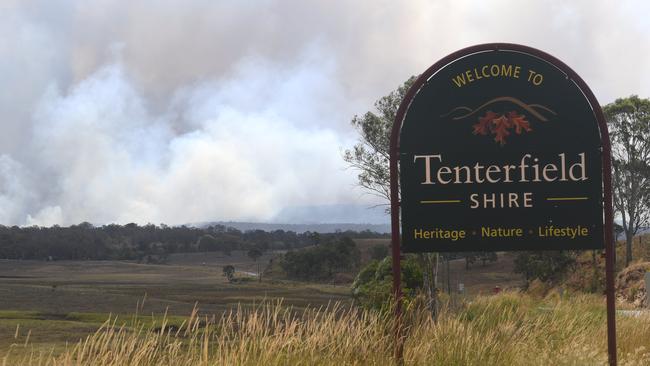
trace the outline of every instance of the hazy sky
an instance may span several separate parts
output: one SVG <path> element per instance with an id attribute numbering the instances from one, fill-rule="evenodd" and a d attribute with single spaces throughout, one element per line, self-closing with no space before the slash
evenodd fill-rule
<path id="1" fill-rule="evenodd" d="M 489 42 L 515 42 L 539 48 L 563 60 L 586 80 L 603 105 L 630 93 L 650 98 L 650 2 L 646 1 L 308 1 L 221 0 L 201 1 L 56 1 L 0 0 L 0 224 L 30 225 L 125 222 L 177 224 L 213 220 L 273 220 L 284 207 L 345 204 L 371 205 L 380 202 L 355 187 L 356 173 L 346 168 L 340 154 L 355 143 L 356 135 L 349 122 L 353 116 L 369 110 L 376 99 L 396 88 L 410 75 L 417 74 L 448 53 L 473 44 Z"/>

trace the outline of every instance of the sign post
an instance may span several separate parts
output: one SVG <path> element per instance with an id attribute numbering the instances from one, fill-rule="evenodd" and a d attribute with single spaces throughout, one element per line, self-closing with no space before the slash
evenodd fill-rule
<path id="1" fill-rule="evenodd" d="M 584 81 L 563 62 L 539 50 L 515 44 L 484 44 L 457 51 L 434 64 L 415 81 L 399 107 L 391 135 L 390 160 L 393 290 L 396 301 L 395 355 L 400 361 L 404 352 L 401 319 L 401 254 L 411 252 L 435 252 L 606 249 L 606 263 L 608 346 L 610 365 L 616 365 L 616 347 L 614 305 L 614 253 L 610 145 L 607 127 L 600 105 Z"/>

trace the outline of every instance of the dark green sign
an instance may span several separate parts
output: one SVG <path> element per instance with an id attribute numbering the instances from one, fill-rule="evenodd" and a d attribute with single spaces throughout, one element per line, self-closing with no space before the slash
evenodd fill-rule
<path id="1" fill-rule="evenodd" d="M 591 249 L 604 248 L 603 231 L 602 144 L 596 116 L 587 99 L 575 82 L 551 63 L 526 53 L 506 50 L 492 50 L 473 54 L 457 59 L 439 70 L 420 89 L 412 100 L 404 118 L 399 138 L 402 238 L 402 252 Z"/>

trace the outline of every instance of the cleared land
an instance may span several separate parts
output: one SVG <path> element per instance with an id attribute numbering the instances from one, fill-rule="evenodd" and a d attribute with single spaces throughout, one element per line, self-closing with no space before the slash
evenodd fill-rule
<path id="1" fill-rule="evenodd" d="M 255 262 L 248 257 L 245 252 L 235 251 L 230 257 L 219 253 L 182 253 L 171 255 L 167 264 L 159 265 L 117 261 L 32 261 L 0 260 L 0 358 L 12 348 L 12 354 L 22 355 L 26 352 L 55 349 L 55 355 L 63 351 L 66 343 L 73 343 L 95 332 L 111 314 L 118 317 L 118 323 L 132 324 L 133 314 L 137 312 L 150 321 L 159 320 L 167 310 L 172 322 L 181 323 L 197 304 L 201 315 L 221 314 L 240 305 L 248 309 L 264 301 L 282 299 L 284 305 L 299 311 L 308 307 L 321 307 L 334 302 L 351 303 L 349 284 L 336 285 L 307 283 L 266 278 L 260 283 L 255 276 L 259 264 L 263 270 L 271 260 L 277 261 L 280 252 L 266 254 Z M 521 277 L 512 274 L 512 257 L 499 254 L 499 262 L 485 265 L 476 264 L 466 271 L 463 260 L 451 261 L 450 268 L 452 289 L 462 280 L 470 294 L 489 293 L 495 285 L 505 288 L 519 286 Z M 386 239 L 357 240 L 362 254 L 362 264 L 370 260 L 368 250 L 374 245 L 389 245 Z M 223 266 L 228 264 L 235 266 L 238 282 L 229 284 L 222 272 Z M 26 342 L 30 345 L 16 354 L 17 346 L 10 345 Z M 441 270 L 441 286 L 446 284 L 444 266 Z"/>
<path id="2" fill-rule="evenodd" d="M 0 294 L 3 300 L 0 304 L 0 310 L 32 310 L 51 313 L 94 312 L 132 313 L 139 302 L 146 296 L 145 311 L 163 312 L 167 307 L 173 313 L 189 313 L 196 301 L 205 312 L 214 312 L 229 308 L 239 303 L 249 304 L 267 298 L 284 298 L 287 304 L 300 307 L 325 304 L 329 301 L 345 301 L 349 299 L 349 289 L 345 286 L 335 286 L 263 279 L 261 284 L 254 275 L 258 265 L 239 253 L 224 258 L 212 253 L 174 254 L 167 265 L 153 265 L 114 261 L 61 261 L 53 262 L 31 261 L 0 261 Z M 229 284 L 221 271 L 224 264 L 233 264 L 237 271 L 236 276 L 240 281 Z M 266 258 L 260 258 L 260 262 L 264 262 Z"/>
<path id="3" fill-rule="evenodd" d="M 166 310 L 170 314 L 188 316 L 197 302 L 201 314 L 220 314 L 241 304 L 246 308 L 263 301 L 282 298 L 285 305 L 300 309 L 309 306 L 321 306 L 336 301 L 350 303 L 349 287 L 323 284 L 309 284 L 289 281 L 263 280 L 260 284 L 253 276 L 237 273 L 237 277 L 245 280 L 235 283 L 228 283 L 222 272 L 223 262 L 217 262 L 204 253 L 194 253 L 172 257 L 169 262 L 187 264 L 152 265 L 113 261 L 61 261 L 53 262 L 0 260 L 0 355 L 7 351 L 14 338 L 17 326 L 24 337 L 30 331 L 30 343 L 40 348 L 55 347 L 60 348 L 67 342 L 75 342 L 93 332 L 112 314 L 128 321 L 136 311 L 144 315 L 156 314 L 160 317 Z M 244 260 L 244 255 L 237 253 L 232 256 L 236 269 L 242 268 L 246 272 L 253 272 L 257 265 L 249 259 L 250 264 Z M 192 264 L 202 258 L 199 265 Z"/>

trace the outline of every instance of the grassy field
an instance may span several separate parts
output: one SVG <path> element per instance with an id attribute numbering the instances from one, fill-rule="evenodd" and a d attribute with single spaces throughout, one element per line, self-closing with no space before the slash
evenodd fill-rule
<path id="1" fill-rule="evenodd" d="M 24 337 L 28 334 L 30 347 L 40 350 L 54 348 L 57 353 L 68 343 L 73 343 L 91 334 L 110 316 L 117 316 L 120 322 L 130 321 L 136 311 L 141 315 L 160 317 L 166 312 L 175 316 L 188 316 L 197 305 L 201 315 L 221 314 L 238 306 L 251 307 L 264 301 L 282 299 L 284 305 L 301 311 L 308 307 L 326 306 L 334 301 L 346 305 L 351 303 L 349 284 L 334 285 L 305 283 L 264 277 L 261 283 L 256 280 L 257 264 L 241 252 L 234 251 L 230 257 L 219 253 L 181 253 L 171 255 L 165 265 L 142 264 L 117 261 L 30 261 L 0 260 L 0 352 L 7 352 L 17 333 Z M 455 287 L 460 280 L 465 282 L 470 294 L 487 293 L 497 284 L 504 288 L 519 283 L 519 277 L 511 274 L 511 259 L 507 256 L 500 256 L 499 264 L 477 265 L 466 272 L 463 261 L 453 261 L 450 266 L 451 282 Z M 374 245 L 388 245 L 389 241 L 385 239 L 358 240 L 363 264 L 369 260 L 368 250 Z M 228 283 L 222 273 L 222 267 L 227 264 L 235 265 L 238 283 Z M 258 259 L 263 269 L 272 259 L 277 260 L 278 253 L 269 253 Z M 441 284 L 446 282 L 446 272 L 441 274 Z"/>
<path id="2" fill-rule="evenodd" d="M 161 317 L 164 313 L 187 316 L 197 305 L 201 314 L 219 314 L 239 306 L 249 307 L 266 300 L 282 298 L 285 304 L 299 310 L 309 306 L 325 306 L 331 302 L 350 303 L 349 287 L 323 284 L 309 284 L 289 281 L 263 280 L 260 284 L 255 277 L 238 272 L 237 277 L 246 280 L 235 283 L 228 283 L 222 273 L 222 265 L 230 259 L 237 269 L 250 273 L 256 264 L 237 252 L 230 258 L 217 259 L 199 252 L 191 255 L 177 255 L 172 257 L 169 265 L 152 265 L 113 261 L 61 261 L 53 262 L 0 260 L 0 354 L 7 352 L 18 327 L 18 333 L 23 336 L 29 333 L 30 348 L 47 349 L 54 347 L 58 351 L 68 343 L 75 342 L 94 332 L 111 314 L 119 317 L 120 321 L 130 320 L 136 311 L 143 315 Z"/>
<path id="3" fill-rule="evenodd" d="M 216 268 L 220 270 L 224 265 L 233 265 L 238 273 L 257 273 L 257 264 L 259 263 L 262 269 L 268 264 L 270 260 L 274 259 L 286 251 L 266 251 L 257 261 L 253 261 L 250 257 L 248 257 L 245 251 L 233 251 L 230 256 L 219 252 L 177 253 L 170 255 L 166 263 L 170 265 L 187 266 L 200 266 L 210 268 Z"/>
<path id="4" fill-rule="evenodd" d="M 392 338 L 391 317 L 375 312 L 368 312 L 351 307 L 349 285 L 310 284 L 264 277 L 261 283 L 256 280 L 257 264 L 240 251 L 229 256 L 218 253 L 173 254 L 165 266 L 115 261 L 0 261 L 0 364 L 13 365 L 192 365 L 196 364 L 269 365 L 367 364 L 384 365 L 391 362 Z M 516 293 L 522 278 L 512 273 L 513 254 L 499 253 L 498 263 L 475 264 L 467 270 L 463 260 L 450 261 L 448 282 L 446 267 L 441 267 L 440 284 L 455 291 L 459 282 L 465 285 L 467 294 L 449 299 L 454 309 L 446 308 L 436 324 L 425 315 L 418 300 L 407 305 L 406 365 L 597 365 L 606 363 L 604 299 L 596 296 L 570 295 L 560 298 L 556 291 L 544 300 Z M 618 317 L 619 352 L 623 365 L 650 365 L 650 317 L 643 315 L 635 318 Z M 369 261 L 368 249 L 376 244 L 387 245 L 385 238 L 359 241 L 363 262 Z M 235 265 L 240 282 L 228 283 L 221 271 L 225 264 Z M 265 264 L 278 257 L 276 252 L 258 260 Z M 491 297 L 495 286 L 512 290 Z"/>
<path id="5" fill-rule="evenodd" d="M 346 301 L 350 290 L 345 286 L 335 286 L 263 279 L 261 283 L 253 276 L 245 273 L 253 270 L 254 264 L 241 263 L 242 258 L 234 256 L 232 260 L 238 270 L 245 270 L 235 274 L 241 281 L 229 284 L 221 271 L 224 263 L 212 261 L 209 254 L 195 253 L 171 258 L 169 265 L 153 265 L 114 261 L 60 261 L 54 262 L 32 261 L 0 261 L 0 295 L 3 300 L 0 304 L 0 310 L 25 310 L 61 314 L 76 312 L 132 313 L 138 302 L 146 296 L 145 311 L 162 312 L 168 309 L 174 313 L 189 313 L 197 301 L 205 312 L 223 311 L 239 303 L 254 303 L 266 298 L 284 298 L 288 304 L 300 307 L 325 304 L 330 301 Z M 210 265 L 194 264 L 199 256 Z"/>
<path id="6" fill-rule="evenodd" d="M 243 308 L 219 318 L 202 317 L 193 312 L 187 319 L 146 319 L 141 324 L 137 320 L 121 327 L 119 321 L 110 320 L 99 326 L 96 332 L 80 341 L 58 349 L 54 354 L 41 347 L 32 348 L 32 342 L 24 332 L 16 332 L 11 349 L 2 356 L 10 364 L 41 365 L 330 365 L 392 365 L 393 338 L 391 317 L 387 313 L 371 312 L 335 305 L 330 308 L 296 313 L 279 304 L 267 303 L 254 308 Z M 480 296 L 453 309 L 445 308 L 435 323 L 413 302 L 406 308 L 404 361 L 408 365 L 603 365 L 607 364 L 604 300 L 600 297 L 580 295 L 536 299 L 517 293 L 506 292 L 493 296 Z M 637 317 L 618 317 L 619 365 L 650 365 L 650 316 L 644 315 Z"/>

